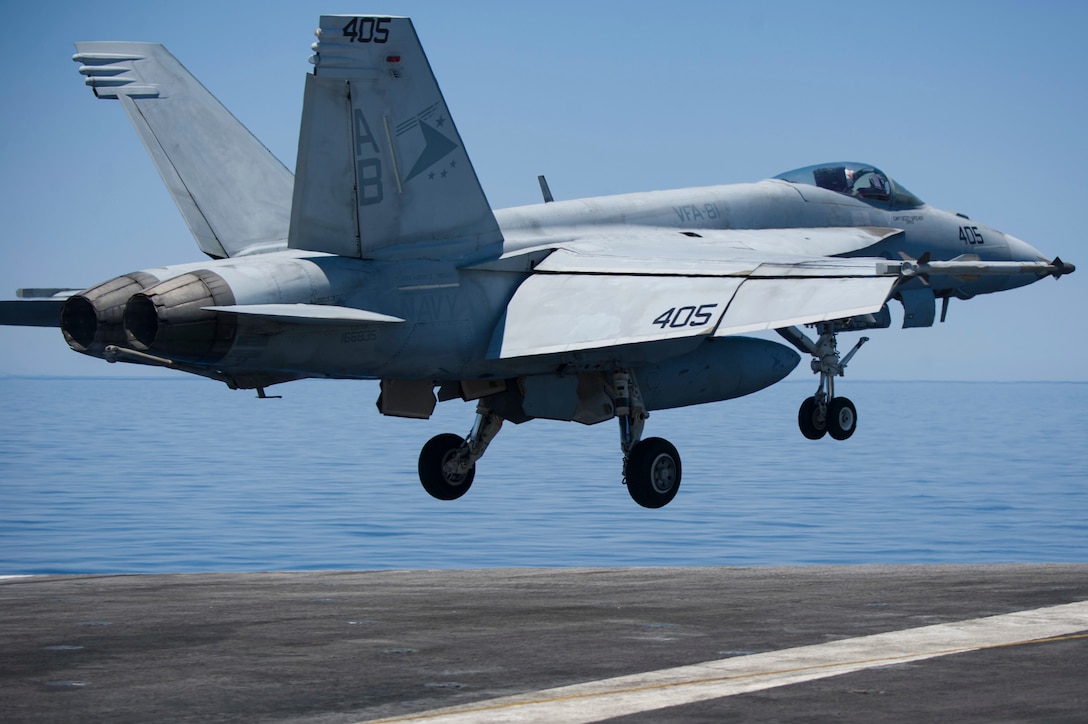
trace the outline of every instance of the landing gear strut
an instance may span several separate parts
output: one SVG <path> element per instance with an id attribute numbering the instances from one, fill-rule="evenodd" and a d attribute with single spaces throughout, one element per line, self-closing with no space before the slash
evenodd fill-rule
<path id="1" fill-rule="evenodd" d="M 616 371 L 611 376 L 614 411 L 620 426 L 620 444 L 623 455 L 623 480 L 634 502 L 646 508 L 660 508 L 669 503 L 677 494 L 681 478 L 681 462 L 676 447 L 662 438 L 641 438 L 648 414 L 635 378 L 629 371 Z M 464 495 L 472 484 L 475 474 L 475 465 L 501 428 L 503 421 L 484 397 L 478 402 L 476 422 L 466 439 L 448 433 L 435 436 L 422 448 L 418 463 L 419 478 L 426 491 L 439 500 L 454 500 Z"/>
<path id="2" fill-rule="evenodd" d="M 491 410 L 482 399 L 477 407 L 477 418 L 471 431 L 465 440 L 452 433 L 438 434 L 424 446 L 419 457 L 418 470 L 420 480 L 427 493 L 440 500 L 454 500 L 464 495 L 472 484 L 475 473 L 475 463 L 481 457 L 502 426 L 503 419 Z"/>
<path id="3" fill-rule="evenodd" d="M 640 439 L 648 415 L 634 376 L 627 371 L 618 371 L 612 374 L 612 381 L 615 392 L 615 412 L 619 422 L 621 449 L 624 455 L 623 468 L 624 481 L 633 500 L 643 507 L 655 509 L 665 506 L 676 496 L 681 480 L 681 461 L 678 453 L 672 444 L 661 438 Z"/>
<path id="4" fill-rule="evenodd" d="M 800 350 L 814 356 L 810 368 L 821 376 L 816 394 L 802 401 L 798 414 L 798 425 L 803 435 L 808 439 L 817 440 L 828 434 L 836 440 L 847 440 L 856 431 L 857 413 L 855 406 L 848 398 L 834 396 L 834 377 L 843 375 L 848 363 L 869 337 L 862 337 L 846 356 L 840 359 L 837 347 L 837 330 L 834 322 L 821 322 L 816 326 L 820 336 L 814 343 L 796 326 L 778 330 L 780 334 Z"/>

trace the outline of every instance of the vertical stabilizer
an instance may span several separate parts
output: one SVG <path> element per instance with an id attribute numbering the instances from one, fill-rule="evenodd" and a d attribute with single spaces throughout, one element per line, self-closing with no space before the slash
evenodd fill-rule
<path id="1" fill-rule="evenodd" d="M 299 145 L 289 241 L 290 247 L 364 258 L 444 258 L 471 255 L 501 243 L 502 236 L 409 18 L 322 15 L 312 58 L 314 73 L 307 77 Z"/>
<path id="2" fill-rule="evenodd" d="M 200 248 L 212 257 L 223 258 L 283 247 L 288 233 L 293 179 L 291 173 L 160 44 L 123 42 L 77 42 L 74 60 L 81 63 L 80 72 L 99 98 L 118 99 L 136 129 Z"/>

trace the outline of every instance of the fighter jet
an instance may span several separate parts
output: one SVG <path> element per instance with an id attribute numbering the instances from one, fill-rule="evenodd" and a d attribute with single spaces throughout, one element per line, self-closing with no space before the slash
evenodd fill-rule
<path id="1" fill-rule="evenodd" d="M 618 419 L 623 481 L 635 503 L 657 509 L 673 500 L 681 482 L 681 458 L 671 442 L 642 434 L 651 411 L 726 400 L 755 392 L 784 379 L 806 355 L 819 379 L 815 393 L 801 402 L 797 421 L 805 437 L 847 440 L 857 428 L 857 409 L 834 385 L 866 337 L 840 356 L 836 335 L 890 326 L 889 302 L 902 304 L 904 327 L 925 327 L 945 318 L 949 300 L 1003 291 L 1073 272 L 1075 267 L 973 219 L 931 207 L 873 164 L 838 161 L 801 168 L 759 182 L 556 201 L 541 176 L 542 204 L 492 211 L 409 18 L 322 15 L 306 84 L 294 176 L 159 44 L 117 42 L 76 43 L 79 71 L 98 98 L 116 100 L 132 122 L 207 260 L 130 272 L 82 290 L 19 290 L 33 301 L 2 302 L 0 322 L 58 327 L 72 350 L 114 362 L 154 365 L 210 378 L 264 396 L 268 386 L 305 378 L 380 379 L 380 414 L 427 419 L 439 401 L 474 401 L 477 419 L 466 437 L 441 433 L 422 447 L 418 475 L 428 494 L 449 501 L 467 493 L 481 458 L 505 420 L 517 425 L 536 418 L 594 424 Z M 774 329 L 787 343 L 744 335 Z"/>

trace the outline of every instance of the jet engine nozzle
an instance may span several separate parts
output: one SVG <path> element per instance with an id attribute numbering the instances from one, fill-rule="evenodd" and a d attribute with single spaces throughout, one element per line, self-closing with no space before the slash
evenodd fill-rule
<path id="1" fill-rule="evenodd" d="M 75 351 L 102 357 L 106 346 L 113 344 L 122 345 L 126 344 L 126 333 L 123 326 L 123 315 L 126 303 L 133 294 L 140 292 L 158 283 L 158 278 L 145 272 L 133 272 L 110 280 L 68 298 L 62 308 L 61 317 L 61 330 L 66 341 Z"/>
<path id="2" fill-rule="evenodd" d="M 213 306 L 227 306 L 235 304 L 235 296 L 229 284 L 219 275 L 208 270 L 199 270 L 167 280 L 131 297 L 125 306 L 123 318 L 128 344 L 138 351 L 151 351 L 171 358 L 205 362 L 221 360 L 229 350 L 235 335 L 236 323 L 233 315 L 221 314 L 203 308 Z"/>

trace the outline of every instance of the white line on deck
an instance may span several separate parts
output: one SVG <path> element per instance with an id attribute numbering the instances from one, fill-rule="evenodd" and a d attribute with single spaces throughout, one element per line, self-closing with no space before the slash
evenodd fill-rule
<path id="1" fill-rule="evenodd" d="M 863 670 L 990 648 L 1004 647 L 1070 635 L 1088 630 L 1088 601 L 950 623 L 940 624 L 758 654 L 737 657 L 566 686 L 380 721 L 389 722 L 467 723 L 561 721 L 569 723 L 586 723 L 814 680 Z"/>

